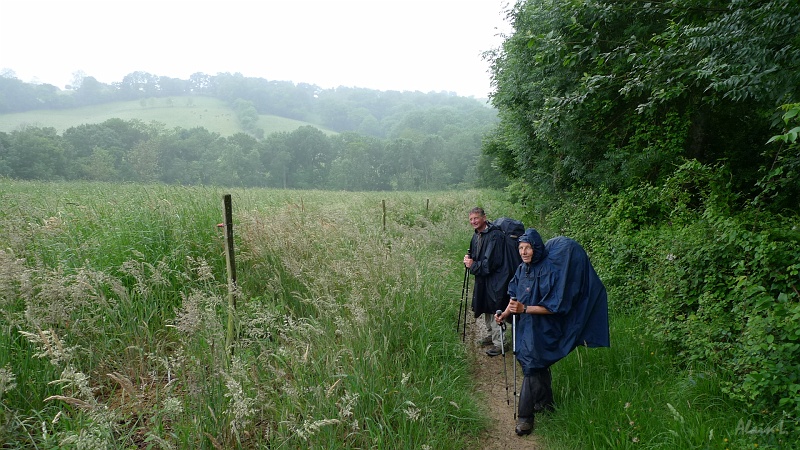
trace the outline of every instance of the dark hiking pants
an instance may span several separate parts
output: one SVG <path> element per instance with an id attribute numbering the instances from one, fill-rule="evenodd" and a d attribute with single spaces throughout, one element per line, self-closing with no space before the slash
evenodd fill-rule
<path id="1" fill-rule="evenodd" d="M 532 422 L 535 414 L 553 410 L 554 403 L 551 382 L 551 376 L 550 367 L 542 369 L 532 369 L 529 374 L 524 376 L 520 392 L 519 401 L 518 418 Z"/>

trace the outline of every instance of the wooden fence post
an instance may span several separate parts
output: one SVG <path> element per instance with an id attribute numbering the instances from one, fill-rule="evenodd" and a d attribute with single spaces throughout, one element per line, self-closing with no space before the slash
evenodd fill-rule
<path id="1" fill-rule="evenodd" d="M 236 307 L 236 298 L 235 294 L 236 288 L 236 273 L 234 253 L 233 227 L 232 224 L 232 203 L 230 194 L 223 195 L 224 222 L 225 242 L 225 251 L 227 272 L 228 298 L 228 314 L 226 338 L 226 350 L 232 353 L 232 347 L 234 335 L 234 319 Z"/>

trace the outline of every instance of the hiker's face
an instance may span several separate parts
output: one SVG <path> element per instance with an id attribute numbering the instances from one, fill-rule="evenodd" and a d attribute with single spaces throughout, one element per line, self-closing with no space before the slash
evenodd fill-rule
<path id="1" fill-rule="evenodd" d="M 474 230 L 481 231 L 485 227 L 486 223 L 486 216 L 475 213 L 471 213 L 469 216 L 469 221 L 472 226 Z"/>
<path id="2" fill-rule="evenodd" d="M 530 263 L 532 260 L 534 252 L 532 247 L 530 243 L 521 242 L 518 247 L 519 253 L 524 263 Z"/>

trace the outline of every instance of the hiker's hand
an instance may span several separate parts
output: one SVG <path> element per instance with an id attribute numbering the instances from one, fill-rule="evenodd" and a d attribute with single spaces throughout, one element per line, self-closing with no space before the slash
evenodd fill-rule
<path id="1" fill-rule="evenodd" d="M 505 318 L 508 314 L 507 315 L 508 310 L 504 311 L 500 314 L 495 314 L 494 317 L 495 321 L 498 325 L 502 325 Z"/>
<path id="2" fill-rule="evenodd" d="M 512 314 L 509 310 L 508 306 L 501 314 L 495 314 L 494 316 L 495 320 L 498 325 L 502 325 L 508 316 Z"/>
<path id="3" fill-rule="evenodd" d="M 508 311 L 512 314 L 520 314 L 523 312 L 524 306 L 522 303 L 514 299 L 512 299 L 509 303 L 507 310 Z"/>
<path id="4" fill-rule="evenodd" d="M 473 262 L 473 259 L 470 258 L 469 255 L 465 255 L 463 261 L 465 267 L 470 268 Z"/>

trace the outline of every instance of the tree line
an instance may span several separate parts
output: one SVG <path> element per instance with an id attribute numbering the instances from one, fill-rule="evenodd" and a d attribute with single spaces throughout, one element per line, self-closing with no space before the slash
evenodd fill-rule
<path id="1" fill-rule="evenodd" d="M 47 109 L 66 109 L 115 101 L 148 101 L 176 96 L 208 96 L 225 101 L 233 110 L 244 134 L 225 138 L 203 129 L 166 129 L 162 125 L 112 120 L 101 124 L 88 124 L 67 130 L 60 137 L 53 129 L 30 127 L 0 136 L 0 175 L 23 179 L 154 181 L 169 183 L 205 183 L 250 187 L 309 188 L 362 190 L 443 189 L 480 184 L 497 188 L 506 182 L 493 168 L 491 158 L 481 154 L 482 136 L 497 120 L 497 112 L 482 101 L 445 92 L 435 93 L 384 91 L 344 87 L 324 89 L 308 84 L 269 80 L 226 73 L 211 75 L 196 72 L 187 81 L 135 71 L 118 83 L 106 84 L 79 72 L 69 90 L 63 91 L 54 86 L 24 83 L 8 72 L 0 77 L 0 113 Z M 273 115 L 309 122 L 343 134 L 329 138 L 317 130 L 305 129 L 268 136 L 258 125 L 259 115 Z"/>
<path id="2" fill-rule="evenodd" d="M 170 129 L 156 122 L 146 124 L 139 120 L 110 119 L 100 124 L 86 124 L 70 128 L 59 135 L 54 128 L 32 126 L 6 133 L 0 131 L 0 176 L 26 180 L 80 180 L 166 183 L 171 184 L 347 190 L 435 190 L 473 186 L 481 179 L 497 179 L 490 164 L 484 163 L 479 154 L 481 130 L 461 131 L 454 136 L 424 135 L 383 139 L 350 132 L 329 136 L 313 126 L 303 126 L 291 132 L 274 133 L 261 140 L 244 132 L 225 137 L 204 128 Z"/>

